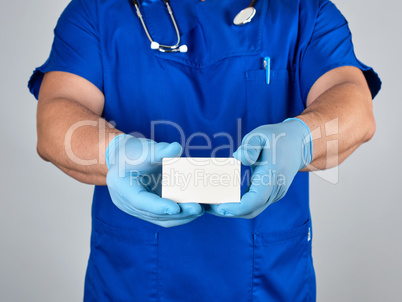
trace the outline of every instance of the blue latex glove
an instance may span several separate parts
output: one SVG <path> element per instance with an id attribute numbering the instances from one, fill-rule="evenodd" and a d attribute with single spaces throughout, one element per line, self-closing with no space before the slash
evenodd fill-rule
<path id="1" fill-rule="evenodd" d="M 182 152 L 182 147 L 177 143 L 157 143 L 151 140 L 143 138 L 136 138 L 132 136 L 123 134 L 117 136 L 110 142 L 106 152 L 106 162 L 109 170 L 107 176 L 107 184 L 112 201 L 119 209 L 129 214 L 138 218 L 158 225 L 164 227 L 169 227 L 181 225 L 190 222 L 205 213 L 203 207 L 196 203 L 178 204 L 169 199 L 161 198 L 161 162 L 163 157 L 179 157 Z"/>
<path id="2" fill-rule="evenodd" d="M 313 151 L 312 146 L 311 132 L 305 123 L 299 119 L 295 118 L 286 120 L 282 123 L 269 125 L 260 126 L 249 133 L 243 138 L 242 144 L 233 155 L 237 159 L 247 166 L 251 166 L 252 175 L 251 179 L 251 183 L 247 191 L 242 197 L 240 203 L 228 203 L 216 205 L 211 205 L 207 208 L 207 212 L 222 217 L 253 218 L 262 212 L 271 204 L 284 197 L 294 178 L 297 172 L 307 166 L 312 160 Z"/>

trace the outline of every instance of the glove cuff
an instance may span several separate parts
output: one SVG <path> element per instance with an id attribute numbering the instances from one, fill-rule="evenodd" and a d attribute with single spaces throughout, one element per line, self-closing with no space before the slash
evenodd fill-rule
<path id="1" fill-rule="evenodd" d="M 118 150 L 118 147 L 122 140 L 126 140 L 133 136 L 126 134 L 121 134 L 116 136 L 115 136 L 110 142 L 106 150 L 105 155 L 106 164 L 108 168 L 109 169 L 110 169 L 110 165 L 115 163 L 116 161 L 116 150 Z"/>
<path id="2" fill-rule="evenodd" d="M 312 162 L 313 158 L 313 143 L 312 134 L 309 128 L 306 123 L 302 120 L 298 118 L 289 118 L 283 121 L 284 122 L 290 121 L 294 120 L 300 122 L 301 125 L 303 125 L 303 135 L 302 142 L 303 148 L 302 146 L 303 153 L 303 157 L 300 169 L 304 168 Z"/>

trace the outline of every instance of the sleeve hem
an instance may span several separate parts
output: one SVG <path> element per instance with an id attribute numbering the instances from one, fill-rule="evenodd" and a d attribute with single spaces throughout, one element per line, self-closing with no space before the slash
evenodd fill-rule
<path id="1" fill-rule="evenodd" d="M 28 87 L 30 91 L 34 96 L 38 100 L 39 93 L 41 84 L 45 73 L 53 71 L 57 71 L 70 73 L 76 75 L 85 79 L 94 85 L 103 93 L 102 83 L 97 83 L 97 81 L 93 80 L 90 76 L 77 71 L 71 68 L 68 68 L 64 66 L 53 66 L 50 68 L 46 68 L 49 66 L 49 62 L 46 62 L 44 65 L 35 69 L 28 83 Z"/>
<path id="2" fill-rule="evenodd" d="M 316 72 L 309 82 L 310 82 L 306 90 L 303 94 L 302 98 L 305 106 L 306 106 L 308 94 L 314 84 L 321 76 L 330 71 L 336 68 L 347 66 L 351 66 L 359 68 L 363 73 L 367 81 L 373 100 L 381 88 L 382 83 L 377 73 L 372 68 L 365 65 L 360 62 L 353 63 L 347 62 L 338 62 L 334 64 L 331 64 L 323 68 Z"/>

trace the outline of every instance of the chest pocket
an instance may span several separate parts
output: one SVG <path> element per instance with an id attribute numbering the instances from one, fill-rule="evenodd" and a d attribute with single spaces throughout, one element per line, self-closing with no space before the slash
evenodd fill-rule
<path id="1" fill-rule="evenodd" d="M 247 127 L 247 131 L 251 131 L 255 128 L 264 124 L 269 124 L 282 122 L 285 119 L 291 114 L 291 109 L 294 98 L 293 92 L 294 90 L 294 72 L 286 69 L 272 69 L 270 72 L 270 82 L 268 85 L 266 80 L 267 75 L 265 69 L 261 69 L 257 70 L 250 70 L 246 71 L 246 77 Z"/>

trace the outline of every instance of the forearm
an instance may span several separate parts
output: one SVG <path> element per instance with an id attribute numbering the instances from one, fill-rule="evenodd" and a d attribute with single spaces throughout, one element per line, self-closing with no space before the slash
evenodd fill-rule
<path id="1" fill-rule="evenodd" d="M 106 185 L 106 180 L 107 168 L 105 162 L 105 151 L 110 141 L 121 132 L 108 123 L 86 107 L 75 101 L 64 98 L 58 98 L 47 102 L 39 102 L 37 119 L 38 143 L 37 148 L 39 153 L 42 158 L 53 163 L 63 171 L 74 178 L 85 183 L 100 185 Z"/>
<path id="2" fill-rule="evenodd" d="M 362 144 L 371 139 L 375 131 L 375 123 L 372 111 L 372 101 L 368 88 L 353 82 L 344 82 L 329 89 L 319 96 L 298 118 L 302 119 L 308 126 L 312 132 L 313 142 L 313 160 L 310 165 L 302 171 L 322 170 L 334 167 L 341 163 L 355 150 Z"/>

